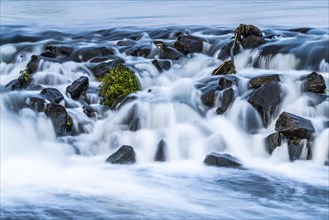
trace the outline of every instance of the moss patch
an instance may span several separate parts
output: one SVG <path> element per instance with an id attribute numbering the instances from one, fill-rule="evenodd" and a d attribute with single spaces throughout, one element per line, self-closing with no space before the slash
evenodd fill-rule
<path id="1" fill-rule="evenodd" d="M 109 73 L 98 79 L 101 83 L 100 88 L 99 95 L 102 99 L 102 104 L 111 107 L 114 102 L 118 99 L 126 96 L 139 90 L 139 86 L 138 81 L 136 77 L 132 71 L 121 63 L 119 63 L 114 67 L 109 69 Z"/>
<path id="2" fill-rule="evenodd" d="M 22 78 L 25 83 L 29 81 L 30 79 L 29 74 L 26 72 L 28 71 L 22 70 L 21 69 L 20 74 Z"/>

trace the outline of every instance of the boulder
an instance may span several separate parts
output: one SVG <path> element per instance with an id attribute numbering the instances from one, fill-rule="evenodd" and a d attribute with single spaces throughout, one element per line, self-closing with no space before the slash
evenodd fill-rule
<path id="1" fill-rule="evenodd" d="M 131 131 L 136 131 L 140 129 L 141 127 L 141 120 L 138 114 L 138 109 L 137 104 L 134 104 L 130 110 L 129 111 L 126 117 L 122 120 L 122 124 L 127 126 L 127 128 Z"/>
<path id="2" fill-rule="evenodd" d="M 230 51 L 233 46 L 234 42 L 232 39 L 231 41 L 222 47 L 218 55 L 218 59 L 224 60 L 231 56 L 231 52 Z M 236 43 L 233 51 L 233 55 L 235 55 L 239 53 L 240 51 L 240 47 L 238 43 Z"/>
<path id="3" fill-rule="evenodd" d="M 281 136 L 279 132 L 274 132 L 276 133 L 273 133 L 266 137 L 264 141 L 265 141 L 265 150 L 271 155 L 275 148 L 281 145 Z"/>
<path id="4" fill-rule="evenodd" d="M 329 160 L 326 160 L 324 164 L 325 166 L 329 166 Z"/>
<path id="5" fill-rule="evenodd" d="M 228 154 L 224 153 L 225 154 L 215 153 L 214 152 L 212 153 L 207 155 L 203 163 L 209 166 L 226 167 L 240 167 L 242 166 L 239 160 L 236 158 Z"/>
<path id="6" fill-rule="evenodd" d="M 9 82 L 9 83 L 5 85 L 5 88 L 7 88 L 11 90 L 18 90 L 22 88 L 22 86 L 20 80 L 16 79 L 13 80 Z"/>
<path id="7" fill-rule="evenodd" d="M 27 87 L 26 89 L 32 91 L 39 91 L 43 89 L 43 88 L 44 87 L 39 84 L 35 82 L 31 82 Z"/>
<path id="8" fill-rule="evenodd" d="M 154 160 L 156 161 L 160 161 L 162 162 L 166 160 L 166 156 L 167 146 L 166 142 L 163 140 L 162 139 L 159 143 L 158 142 L 157 149 Z"/>
<path id="9" fill-rule="evenodd" d="M 216 89 L 212 89 L 212 90 L 207 91 L 202 94 L 201 96 L 201 100 L 203 104 L 210 108 L 214 107 L 215 103 L 216 93 Z"/>
<path id="10" fill-rule="evenodd" d="M 127 51 L 126 50 L 126 55 L 130 56 L 141 57 L 146 57 L 151 53 L 151 49 L 148 47 L 138 47 L 136 48 L 132 48 Z"/>
<path id="11" fill-rule="evenodd" d="M 167 70 L 169 70 L 171 66 L 171 62 L 166 60 L 160 60 L 154 59 L 152 62 L 152 63 L 158 70 L 160 72 Z"/>
<path id="12" fill-rule="evenodd" d="M 258 47 L 266 43 L 266 40 L 265 42 L 264 38 L 258 36 L 252 35 L 247 36 L 249 37 L 244 38 L 242 42 L 242 46 L 247 49 L 253 49 Z"/>
<path id="13" fill-rule="evenodd" d="M 262 33 L 260 29 L 255 26 L 252 25 L 240 24 L 238 28 L 235 29 L 234 33 L 239 36 L 241 36 L 245 38 L 246 38 L 251 35 L 257 36 L 260 37 L 262 36 Z"/>
<path id="14" fill-rule="evenodd" d="M 94 58 L 99 57 L 103 57 L 109 55 L 114 55 L 114 54 L 113 50 L 109 49 L 106 47 L 90 47 L 86 48 L 83 48 L 78 51 L 74 60 L 74 61 L 81 62 L 86 62 Z"/>
<path id="15" fill-rule="evenodd" d="M 104 63 L 101 63 L 91 68 L 91 70 L 94 76 L 99 77 L 105 76 L 104 75 L 109 73 L 109 69 L 114 67 L 118 64 L 123 62 L 120 60 L 115 60 L 113 61 L 108 62 Z"/>
<path id="16" fill-rule="evenodd" d="M 311 136 L 315 131 L 311 121 L 294 114 L 286 112 L 283 112 L 279 117 L 275 125 L 275 130 L 283 134 L 288 138 L 292 138 L 307 139 L 311 137 Z"/>
<path id="17" fill-rule="evenodd" d="M 44 112 L 47 117 L 51 120 L 57 136 L 64 136 L 70 134 L 72 131 L 72 121 L 67 112 L 65 108 L 61 105 L 54 103 L 48 103 Z"/>
<path id="18" fill-rule="evenodd" d="M 45 110 L 46 104 L 46 100 L 42 98 L 38 97 L 29 97 L 27 100 L 28 104 L 32 107 L 31 108 L 39 112 L 43 112 Z"/>
<path id="19" fill-rule="evenodd" d="M 155 41 L 154 43 L 157 47 L 158 49 L 159 59 L 177 60 L 185 56 L 184 54 L 173 48 L 169 47 L 166 46 L 163 42 L 159 41 Z"/>
<path id="20" fill-rule="evenodd" d="M 220 77 L 218 83 L 219 87 L 221 90 L 232 87 L 233 85 L 237 85 L 239 80 L 238 79 L 235 75 L 224 75 Z"/>
<path id="21" fill-rule="evenodd" d="M 222 94 L 221 101 L 220 99 L 221 106 L 217 108 L 216 113 L 219 114 L 224 114 L 227 110 L 231 103 L 232 103 L 234 95 L 234 90 L 231 88 L 227 88 L 229 89 L 225 89 Z"/>
<path id="22" fill-rule="evenodd" d="M 96 116 L 95 111 L 91 106 L 83 106 L 83 112 L 89 117 L 95 117 Z"/>
<path id="23" fill-rule="evenodd" d="M 252 88 L 257 88 L 263 85 L 266 85 L 275 82 L 280 82 L 280 80 L 279 75 L 275 74 L 271 74 L 273 75 L 263 75 L 252 78 L 249 81 L 249 86 Z"/>
<path id="24" fill-rule="evenodd" d="M 72 84 L 67 87 L 66 90 L 71 96 L 74 100 L 75 99 L 79 98 L 81 94 L 87 90 L 89 83 L 88 77 L 82 76 L 79 78 L 72 82 Z"/>
<path id="25" fill-rule="evenodd" d="M 51 58 L 54 58 L 58 56 L 68 57 L 72 54 L 73 50 L 72 48 L 67 46 L 53 45 L 48 45 L 50 46 L 46 46 L 45 49 L 46 54 L 50 55 L 51 56 L 56 56 Z M 42 53 L 41 56 L 43 56 Z"/>
<path id="26" fill-rule="evenodd" d="M 28 74 L 32 74 L 36 72 L 39 64 L 40 62 L 40 58 L 38 56 L 34 55 L 32 55 L 30 60 L 27 65 L 26 69 Z"/>
<path id="27" fill-rule="evenodd" d="M 291 138 L 289 139 L 288 140 L 288 152 L 290 160 L 291 161 L 297 160 L 299 159 L 302 152 L 303 148 L 302 140 L 298 138 Z"/>
<path id="28" fill-rule="evenodd" d="M 174 47 L 185 54 L 192 53 L 198 53 L 202 52 L 203 48 L 203 43 L 202 39 L 199 38 L 191 35 L 182 35 L 178 37 L 176 43 L 175 41 Z"/>
<path id="29" fill-rule="evenodd" d="M 59 103 L 60 101 L 64 99 L 63 95 L 60 92 L 60 91 L 55 88 L 45 88 L 40 92 L 41 96 L 45 98 L 51 102 Z"/>
<path id="30" fill-rule="evenodd" d="M 48 50 L 44 51 L 40 54 L 40 56 L 48 58 L 56 58 L 57 56 L 57 54 L 55 52 Z"/>
<path id="31" fill-rule="evenodd" d="M 107 162 L 115 164 L 132 164 L 136 162 L 136 157 L 134 149 L 131 146 L 127 145 L 123 145 L 114 153 L 107 158 L 106 161 Z"/>
<path id="32" fill-rule="evenodd" d="M 236 73 L 234 64 L 230 61 L 226 61 L 222 64 L 212 72 L 212 75 L 219 75 L 234 74 Z"/>
<path id="33" fill-rule="evenodd" d="M 257 110 L 260 115 L 263 122 L 263 124 L 266 128 L 270 124 L 276 110 L 281 103 L 281 92 L 282 94 L 280 83 L 275 82 L 265 85 L 263 85 L 253 91 L 250 96 L 248 100 L 249 103 Z"/>
<path id="34" fill-rule="evenodd" d="M 326 89 L 326 86 L 325 81 L 323 76 L 315 72 L 310 73 L 312 74 L 307 75 L 303 85 L 304 87 L 304 91 L 308 92 L 319 93 L 324 93 Z"/>

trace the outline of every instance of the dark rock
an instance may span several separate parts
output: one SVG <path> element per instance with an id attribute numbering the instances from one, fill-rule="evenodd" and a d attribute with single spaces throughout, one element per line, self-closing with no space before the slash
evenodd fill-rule
<path id="1" fill-rule="evenodd" d="M 233 85 L 237 85 L 238 83 L 238 78 L 234 75 L 224 75 L 220 77 L 218 83 L 219 87 L 221 90 L 232 87 Z"/>
<path id="2" fill-rule="evenodd" d="M 61 105 L 54 103 L 49 103 L 51 104 L 47 104 L 45 111 L 44 110 L 46 116 L 51 119 L 53 125 L 57 136 L 64 136 L 70 134 L 70 133 L 72 130 L 72 122 L 65 108 Z"/>
<path id="3" fill-rule="evenodd" d="M 257 110 L 260 115 L 263 122 L 263 125 L 266 127 L 270 124 L 273 116 L 276 111 L 277 108 L 280 104 L 282 99 L 281 96 L 281 87 L 279 83 L 275 82 L 260 87 L 253 91 L 251 95 L 248 100 L 249 103 Z"/>
<path id="4" fill-rule="evenodd" d="M 323 76 L 315 72 L 310 73 L 312 74 L 307 75 L 305 80 L 304 81 L 304 90 L 308 92 L 319 93 L 324 93 L 326 89 L 326 86 L 325 81 Z"/>
<path id="5" fill-rule="evenodd" d="M 223 153 L 225 154 L 214 153 L 214 152 L 212 153 L 207 155 L 204 161 L 205 164 L 210 166 L 227 167 L 240 167 L 242 166 L 239 160 L 236 158 L 228 154 Z"/>
<path id="6" fill-rule="evenodd" d="M 5 87 L 10 89 L 11 90 L 18 90 L 22 88 L 20 80 L 16 79 L 9 82 L 9 83 L 5 85 Z"/>
<path id="7" fill-rule="evenodd" d="M 91 106 L 83 106 L 83 112 L 89 117 L 95 117 L 96 116 L 95 111 Z"/>
<path id="8" fill-rule="evenodd" d="M 274 55 L 280 53 L 281 53 L 281 52 L 284 47 L 284 45 L 272 44 L 267 45 L 267 44 L 263 46 L 262 46 L 259 51 L 260 51 L 260 56 L 267 56 Z"/>
<path id="9" fill-rule="evenodd" d="M 183 54 L 177 50 L 173 48 L 169 47 L 166 46 L 165 43 L 164 43 L 160 41 L 154 41 L 154 43 L 157 47 L 158 49 L 159 59 L 177 60 L 185 56 Z"/>
<path id="10" fill-rule="evenodd" d="M 31 82 L 26 89 L 32 91 L 38 91 L 43 89 L 43 87 L 39 84 L 35 82 Z"/>
<path id="11" fill-rule="evenodd" d="M 279 132 L 276 132 L 271 134 L 265 138 L 265 150 L 271 155 L 275 148 L 279 146 L 281 146 L 281 136 Z"/>
<path id="12" fill-rule="evenodd" d="M 73 50 L 71 47 L 55 45 L 50 45 L 46 47 L 45 50 L 51 52 L 51 53 L 56 55 L 56 57 L 59 56 L 69 57 L 72 54 Z"/>
<path id="13" fill-rule="evenodd" d="M 157 149 L 154 160 L 157 161 L 165 161 L 166 159 L 167 144 L 166 143 L 164 140 L 161 140 L 158 144 Z"/>
<path id="14" fill-rule="evenodd" d="M 101 63 L 91 68 L 91 70 L 94 76 L 99 77 L 105 76 L 104 75 L 109 73 L 109 69 L 114 67 L 119 63 L 123 63 L 119 60 L 114 60 L 114 61 L 103 63 Z"/>
<path id="15" fill-rule="evenodd" d="M 32 109 L 33 109 L 39 112 L 43 112 L 45 110 L 46 104 L 46 100 L 42 98 L 36 97 L 29 97 L 28 100 L 28 102 Z"/>
<path id="16" fill-rule="evenodd" d="M 266 85 L 275 82 L 280 82 L 280 80 L 279 75 L 275 74 L 271 74 L 273 75 L 263 75 L 252 78 L 249 81 L 249 86 L 252 88 L 257 88 L 263 85 Z"/>
<path id="17" fill-rule="evenodd" d="M 118 110 L 123 106 L 126 104 L 131 102 L 137 99 L 137 97 L 133 95 L 128 95 L 121 99 L 117 99 L 113 106 L 115 107 L 112 109 Z"/>
<path id="18" fill-rule="evenodd" d="M 129 111 L 126 118 L 122 121 L 122 124 L 126 125 L 130 131 L 136 131 L 140 129 L 141 127 L 141 120 L 138 114 L 138 108 L 136 104 L 135 103 Z"/>
<path id="19" fill-rule="evenodd" d="M 266 43 L 266 40 L 265 42 L 264 38 L 253 35 L 249 35 L 249 36 L 244 39 L 243 38 L 242 45 L 243 47 L 249 49 L 253 49 L 258 47 Z"/>
<path id="20" fill-rule="evenodd" d="M 326 160 L 324 164 L 325 166 L 329 166 L 329 160 Z"/>
<path id="21" fill-rule="evenodd" d="M 171 65 L 170 61 L 164 60 L 158 60 L 156 59 L 152 61 L 152 63 L 158 70 L 159 71 L 161 72 L 165 70 L 169 70 L 171 66 Z"/>
<path id="22" fill-rule="evenodd" d="M 222 47 L 219 53 L 218 58 L 219 59 L 223 60 L 227 59 L 231 55 L 230 51 L 233 46 L 234 42 L 235 41 L 230 41 L 230 42 Z M 233 51 L 233 54 L 236 55 L 240 52 L 240 47 L 238 43 L 236 43 Z"/>
<path id="23" fill-rule="evenodd" d="M 122 41 L 118 41 L 117 44 L 119 46 L 132 46 L 136 44 L 136 42 L 131 40 L 124 40 Z"/>
<path id="24" fill-rule="evenodd" d="M 130 35 L 126 38 L 134 41 L 137 41 L 141 39 L 143 37 L 143 33 L 134 33 Z"/>
<path id="25" fill-rule="evenodd" d="M 72 82 L 72 84 L 66 88 L 66 91 L 70 94 L 73 99 L 75 99 L 79 98 L 81 94 L 87 90 L 89 83 L 88 77 L 82 76 L 80 78 Z"/>
<path id="26" fill-rule="evenodd" d="M 63 95 L 60 92 L 60 91 L 55 88 L 44 88 L 40 93 L 42 96 L 43 97 L 50 101 L 51 102 L 59 103 L 60 101 L 64 99 Z"/>
<path id="27" fill-rule="evenodd" d="M 77 52 L 75 61 L 80 61 L 85 62 L 91 60 L 92 58 L 99 57 L 103 57 L 109 55 L 114 55 L 114 52 L 106 47 L 100 47 L 96 48 L 92 47 L 88 47 L 90 48 L 84 48 Z"/>
<path id="28" fill-rule="evenodd" d="M 224 114 L 227 110 L 231 103 L 232 103 L 234 95 L 234 90 L 231 88 L 224 90 L 222 94 L 221 101 L 220 99 L 221 103 L 221 105 L 218 109 L 217 107 L 216 113 L 219 114 Z"/>
<path id="29" fill-rule="evenodd" d="M 35 55 L 33 55 L 32 54 L 31 59 L 27 65 L 27 72 L 28 74 L 32 74 L 36 72 L 40 61 L 39 57 Z"/>
<path id="30" fill-rule="evenodd" d="M 151 50 L 149 47 L 140 47 L 138 48 L 133 48 L 129 49 L 126 53 L 126 55 L 131 56 L 142 57 L 146 57 L 150 54 Z"/>
<path id="31" fill-rule="evenodd" d="M 234 74 L 236 73 L 235 68 L 235 67 L 231 61 L 226 61 L 222 64 L 212 72 L 212 75 L 219 75 Z"/>
<path id="32" fill-rule="evenodd" d="M 235 31 L 233 32 L 236 34 L 242 36 L 245 38 L 251 35 L 253 35 L 261 37 L 262 35 L 262 33 L 259 28 L 256 27 L 252 25 L 240 24 L 238 28 L 237 27 Z"/>
<path id="33" fill-rule="evenodd" d="M 115 164 L 132 164 L 136 162 L 135 153 L 134 148 L 128 145 L 123 145 L 114 153 L 107 158 L 106 162 L 112 163 Z"/>
<path id="34" fill-rule="evenodd" d="M 43 52 L 40 54 L 42 57 L 52 58 L 56 58 L 57 56 L 58 55 L 54 52 L 47 50 Z"/>
<path id="35" fill-rule="evenodd" d="M 174 45 L 175 48 L 182 52 L 186 54 L 191 53 L 198 53 L 202 52 L 203 48 L 203 43 L 202 39 L 199 38 L 191 35 L 180 35 Z"/>
<path id="36" fill-rule="evenodd" d="M 303 146 L 301 142 L 301 139 L 295 138 L 292 138 L 288 139 L 288 152 L 290 160 L 291 161 L 297 160 L 299 159 L 303 149 Z"/>
<path id="37" fill-rule="evenodd" d="M 307 139 L 311 137 L 315 130 L 310 120 L 301 117 L 287 112 L 283 112 L 279 117 L 275 125 L 275 130 L 283 134 L 288 138 L 294 138 Z"/>
<path id="38" fill-rule="evenodd" d="M 202 94 L 201 96 L 201 100 L 203 104 L 210 108 L 214 107 L 215 103 L 216 93 L 216 89 L 212 89 L 212 90 L 207 91 Z"/>

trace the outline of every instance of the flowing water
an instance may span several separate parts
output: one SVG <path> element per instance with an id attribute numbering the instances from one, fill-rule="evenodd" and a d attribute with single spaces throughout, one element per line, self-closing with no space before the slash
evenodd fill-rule
<path id="1" fill-rule="evenodd" d="M 328 89 L 320 100 L 311 94 L 302 92 L 301 78 L 313 71 L 320 72 L 329 88 L 329 63 L 328 1 L 146 1 L 1 1 L 1 7 L 1 182 L 1 219 L 250 219 L 329 219 L 329 168 L 323 165 L 329 156 L 329 112 Z M 27 97 L 36 96 L 41 92 L 28 90 L 8 91 L 4 85 L 19 76 L 19 71 L 24 69 L 33 54 L 39 55 L 47 44 L 68 45 L 76 49 L 100 45 L 109 47 L 135 71 L 142 88 L 136 95 L 136 99 L 123 105 L 116 111 L 103 108 L 96 92 L 99 84 L 88 67 L 92 63 L 72 61 L 59 62 L 41 61 L 32 79 L 44 87 L 56 88 L 65 96 L 61 104 L 66 106 L 78 134 L 74 136 L 56 137 L 51 121 L 43 114 L 35 111 L 26 104 Z M 223 62 L 217 58 L 223 45 L 231 38 L 233 30 L 240 23 L 251 23 L 260 27 L 266 36 L 270 36 L 267 45 L 274 45 L 277 49 L 274 55 L 263 55 L 260 50 L 244 50 L 234 57 L 239 84 L 234 87 L 235 99 L 224 115 L 216 115 L 216 108 L 209 109 L 201 103 L 201 94 L 208 87 L 217 83 L 218 76 L 211 76 L 212 71 Z M 282 111 L 290 112 L 311 120 L 315 130 L 315 135 L 312 160 L 289 161 L 287 142 L 276 149 L 270 157 L 265 150 L 264 138 L 275 131 L 275 122 Z M 284 94 L 283 101 L 267 129 L 263 127 L 260 116 L 247 101 L 251 91 L 248 87 L 248 80 L 255 76 L 267 73 L 279 74 Z M 173 34 L 181 31 L 203 38 L 205 42 L 202 53 L 192 54 L 178 61 L 171 61 L 171 69 L 160 73 L 151 62 L 157 55 L 157 48 L 151 42 L 161 39 L 170 44 L 175 41 Z M 87 95 L 90 104 L 97 113 L 96 117 L 90 118 L 83 113 L 85 102 L 71 99 L 66 93 L 66 87 L 81 76 L 87 76 L 90 82 Z M 237 157 L 246 169 L 220 168 L 205 166 L 202 161 L 209 152 L 227 152 Z M 117 42 L 137 33 L 141 34 L 135 45 L 149 45 L 152 51 L 146 58 L 127 56 L 124 49 L 118 46 Z M 103 162 L 122 145 L 132 145 L 136 151 L 137 163 L 133 165 L 114 165 Z M 160 139 L 167 143 L 167 162 L 154 162 L 154 156 Z M 132 114 L 138 119 L 140 128 L 133 132 L 125 122 Z"/>

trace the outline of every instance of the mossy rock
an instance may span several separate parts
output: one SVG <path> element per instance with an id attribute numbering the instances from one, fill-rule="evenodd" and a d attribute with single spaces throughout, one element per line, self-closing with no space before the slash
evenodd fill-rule
<path id="1" fill-rule="evenodd" d="M 213 71 L 212 75 L 219 75 L 234 74 L 236 73 L 234 64 L 230 61 L 226 61 L 217 68 Z"/>
<path id="2" fill-rule="evenodd" d="M 138 81 L 136 77 L 132 71 L 127 67 L 120 63 L 119 63 L 114 67 L 109 69 L 109 73 L 98 79 L 101 83 L 99 93 L 99 95 L 102 99 L 102 104 L 110 107 L 114 104 L 117 99 L 122 99 L 126 96 L 139 90 L 140 88 Z"/>

